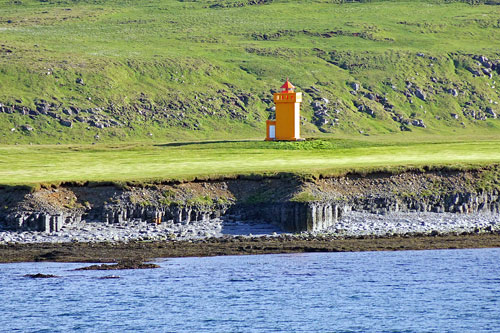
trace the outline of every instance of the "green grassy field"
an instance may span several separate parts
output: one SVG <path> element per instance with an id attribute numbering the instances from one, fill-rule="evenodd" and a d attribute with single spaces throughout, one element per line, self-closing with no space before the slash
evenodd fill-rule
<path id="1" fill-rule="evenodd" d="M 176 143 L 151 145 L 147 144 L 97 145 L 0 146 L 0 185 L 18 185 L 57 184 L 61 182 L 83 182 L 87 181 L 104 182 L 131 182 L 142 183 L 174 180 L 217 179 L 239 175 L 271 175 L 279 173 L 292 173 L 304 176 L 339 175 L 349 172 L 392 171 L 426 167 L 464 169 L 496 163 L 500 163 L 500 140 L 485 139 L 481 141 L 459 141 L 452 142 L 429 140 L 418 143 L 402 140 L 397 145 L 382 138 L 376 142 L 345 139 L 307 141 L 298 143 L 250 141 L 222 142 Z"/>
<path id="2" fill-rule="evenodd" d="M 0 0 L 0 104 L 37 109 L 43 99 L 54 116 L 0 112 L 0 144 L 27 143 L 77 143 L 133 141 L 156 142 L 179 140 L 263 138 L 264 120 L 272 115 L 270 99 L 272 90 L 276 90 L 287 76 L 305 94 L 303 132 L 307 136 L 331 136 L 399 133 L 402 128 L 417 136 L 434 134 L 454 136 L 458 133 L 488 132 L 492 134 L 500 131 L 500 120 L 489 116 L 479 120 L 469 115 L 471 111 L 484 113 L 487 107 L 498 113 L 500 75 L 493 70 L 491 79 L 485 75 L 473 75 L 469 69 L 480 70 L 472 55 L 484 55 L 495 61 L 500 59 L 500 6 L 449 1 L 428 0 L 345 3 L 323 0 L 277 1 L 221 0 L 180 1 L 176 0 L 43 0 Z M 315 114 L 311 102 L 328 98 L 327 115 L 321 117 Z M 417 87 L 427 93 L 426 101 L 413 96 Z M 360 84 L 361 90 L 353 96 L 351 85 L 355 82 Z M 410 125 L 414 120 L 423 120 L 426 128 Z M 79 114 L 63 112 L 70 107 L 80 109 Z M 72 121 L 72 128 L 61 125 L 61 120 Z M 393 108 L 387 109 L 380 101 L 383 97 Z M 449 89 L 457 89 L 457 97 L 450 96 Z M 377 100 L 367 98 L 368 94 L 378 95 Z M 94 124 L 107 125 L 101 129 Z"/>
<path id="3" fill-rule="evenodd" d="M 495 1 L 445 1 L 435 0 L 350 2 L 323 0 L 201 0 L 197 1 L 161 0 L 0 0 L 0 184 L 7 185 L 92 181 L 139 182 L 293 173 L 307 175 L 335 175 L 350 171 L 391 170 L 426 166 L 463 168 L 500 162 L 500 89 L 500 5 Z M 302 136 L 322 139 L 298 143 L 263 142 L 265 120 L 273 116 L 272 94 L 287 76 L 304 94 Z M 478 60 L 481 55 L 489 58 L 487 66 Z M 424 92 L 425 98 L 417 98 L 417 90 Z M 360 85 L 354 92 L 353 83 Z"/>

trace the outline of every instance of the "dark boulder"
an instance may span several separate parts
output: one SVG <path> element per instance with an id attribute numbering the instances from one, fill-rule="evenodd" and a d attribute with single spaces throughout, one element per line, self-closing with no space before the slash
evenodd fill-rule
<path id="1" fill-rule="evenodd" d="M 493 111 L 491 107 L 486 107 L 485 112 L 487 115 L 487 116 L 495 119 L 497 118 L 497 114 Z"/>
<path id="2" fill-rule="evenodd" d="M 480 72 L 477 70 L 470 67 L 465 68 L 471 73 L 476 76 L 480 76 L 482 75 L 481 72 Z"/>
<path id="3" fill-rule="evenodd" d="M 355 91 L 359 91 L 361 87 L 360 88 L 360 84 L 354 82 L 352 83 L 351 84 L 351 88 Z"/>
<path id="4" fill-rule="evenodd" d="M 53 112 L 48 112 L 47 115 L 55 119 L 61 118 L 60 117 L 57 113 Z"/>
<path id="5" fill-rule="evenodd" d="M 425 92 L 420 89 L 416 89 L 415 94 L 416 97 L 424 101 L 426 101 L 426 96 Z"/>
<path id="6" fill-rule="evenodd" d="M 414 126 L 419 127 L 426 128 L 426 126 L 423 121 L 424 120 L 418 119 L 414 119 L 416 120 L 412 120 L 411 124 Z"/>
<path id="7" fill-rule="evenodd" d="M 61 125 L 67 127 L 71 128 L 73 125 L 72 121 L 63 119 L 61 119 L 60 122 Z"/>
<path id="8" fill-rule="evenodd" d="M 46 114 L 49 110 L 49 104 L 44 101 L 41 101 L 36 104 L 36 111 L 40 112 L 38 113 Z"/>

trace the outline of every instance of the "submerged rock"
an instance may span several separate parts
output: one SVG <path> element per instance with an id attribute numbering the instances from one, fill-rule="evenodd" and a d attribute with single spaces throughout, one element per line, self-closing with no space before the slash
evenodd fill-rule
<path id="1" fill-rule="evenodd" d="M 114 264 L 108 264 L 94 265 L 78 268 L 74 270 L 114 270 L 135 269 L 145 269 L 160 268 L 160 266 L 155 264 L 149 263 L 143 263 L 139 261 L 124 261 Z"/>
<path id="2" fill-rule="evenodd" d="M 33 279 L 40 278 L 54 278 L 58 277 L 58 276 L 50 274 L 46 274 L 39 273 L 35 274 L 28 274 L 24 275 L 24 277 L 33 278 Z"/>

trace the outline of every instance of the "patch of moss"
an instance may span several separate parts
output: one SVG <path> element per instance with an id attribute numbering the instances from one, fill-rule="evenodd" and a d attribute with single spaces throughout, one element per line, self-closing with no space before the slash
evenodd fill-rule
<path id="1" fill-rule="evenodd" d="M 153 202 L 152 204 L 149 200 L 143 200 L 139 202 L 139 205 L 143 207 L 146 207 L 153 206 Z"/>
<path id="2" fill-rule="evenodd" d="M 399 193 L 399 196 L 403 198 L 413 198 L 417 197 L 417 193 L 413 192 L 403 192 Z"/>
<path id="3" fill-rule="evenodd" d="M 215 201 L 216 204 L 221 205 L 226 205 L 231 203 L 231 200 L 229 198 L 225 197 L 218 197 Z"/>
<path id="4" fill-rule="evenodd" d="M 186 205 L 189 206 L 195 206 L 210 207 L 214 205 L 214 201 L 213 200 L 210 196 L 206 195 L 200 195 L 202 196 L 197 196 L 186 201 Z"/>
<path id="5" fill-rule="evenodd" d="M 258 191 L 254 193 L 247 197 L 244 201 L 244 203 L 253 204 L 257 204 L 261 203 L 272 202 L 274 201 L 273 197 L 273 193 L 269 190 L 265 190 L 261 191 Z"/>
<path id="6" fill-rule="evenodd" d="M 159 201 L 159 203 L 165 206 L 175 205 L 179 205 L 179 201 L 175 199 L 175 191 L 171 189 L 167 189 L 162 192 L 163 198 L 162 197 Z"/>
<path id="7" fill-rule="evenodd" d="M 481 191 L 485 191 L 500 190 L 500 168 L 496 167 L 493 167 L 489 169 L 483 170 L 480 175 L 480 179 L 475 183 L 476 190 Z"/>
<path id="8" fill-rule="evenodd" d="M 319 201 L 320 199 L 320 198 L 309 192 L 303 191 L 305 192 L 301 192 L 295 195 L 290 201 L 295 202 L 310 202 Z"/>

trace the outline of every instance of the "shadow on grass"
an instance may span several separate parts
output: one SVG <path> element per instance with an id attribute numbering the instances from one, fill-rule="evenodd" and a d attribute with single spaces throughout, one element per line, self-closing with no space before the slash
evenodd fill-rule
<path id="1" fill-rule="evenodd" d="M 161 144 L 154 144 L 154 146 L 159 147 L 178 147 L 194 145 L 218 144 L 228 144 L 243 143 L 260 142 L 264 142 L 264 140 L 215 140 L 211 141 L 203 141 L 195 142 L 197 141 L 181 142 L 176 142 Z"/>

